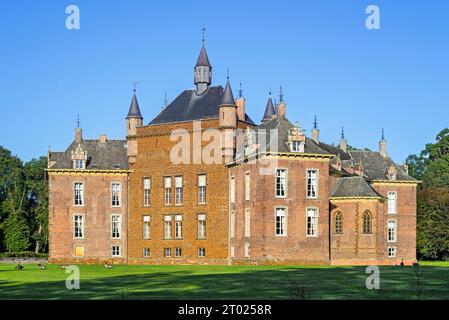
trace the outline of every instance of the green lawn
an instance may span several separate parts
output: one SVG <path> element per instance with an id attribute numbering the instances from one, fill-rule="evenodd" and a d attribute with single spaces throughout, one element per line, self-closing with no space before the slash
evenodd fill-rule
<path id="1" fill-rule="evenodd" d="M 318 299 L 417 299 L 417 287 L 412 267 L 380 267 L 380 290 L 366 290 L 365 285 L 366 275 L 364 267 L 242 266 L 115 266 L 111 269 L 106 269 L 102 266 L 80 266 L 81 279 L 80 283 L 81 287 L 79 291 L 68 291 L 65 286 L 66 272 L 50 264 L 46 270 L 40 270 L 36 265 L 25 265 L 25 270 L 15 271 L 13 265 L 0 263 L 0 299 L 214 299 L 293 299 L 297 298 Z M 449 299 L 449 262 L 423 262 L 422 267 L 424 283 L 420 299 Z M 294 295 L 295 288 L 302 293 Z"/>

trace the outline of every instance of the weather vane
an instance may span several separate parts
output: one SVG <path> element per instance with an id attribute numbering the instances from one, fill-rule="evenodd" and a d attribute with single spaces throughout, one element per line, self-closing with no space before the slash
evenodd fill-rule
<path id="1" fill-rule="evenodd" d="M 204 26 L 202 29 L 202 41 L 204 45 L 205 39 L 205 33 L 206 29 Z"/>
<path id="2" fill-rule="evenodd" d="M 80 128 L 80 117 L 78 113 L 77 116 L 77 128 Z"/>
<path id="3" fill-rule="evenodd" d="M 140 83 L 136 81 L 134 81 L 134 90 L 133 88 L 134 93 L 136 93 L 137 85 Z"/>

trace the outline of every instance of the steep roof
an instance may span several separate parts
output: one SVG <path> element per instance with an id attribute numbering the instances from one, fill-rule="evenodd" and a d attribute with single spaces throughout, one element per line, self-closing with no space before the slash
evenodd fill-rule
<path id="1" fill-rule="evenodd" d="M 230 83 L 229 79 L 228 79 L 221 101 L 220 105 L 234 106 L 235 105 L 235 101 Z"/>
<path id="2" fill-rule="evenodd" d="M 270 121 L 275 113 L 275 111 L 273 103 L 271 96 L 270 96 L 268 100 L 267 104 L 262 120 L 262 122 Z"/>
<path id="3" fill-rule="evenodd" d="M 378 152 L 369 151 L 365 150 L 355 150 L 350 152 L 351 156 L 357 163 L 361 163 L 363 167 L 363 171 L 366 177 L 370 180 L 388 180 L 387 174 L 390 166 L 394 165 L 397 171 L 396 180 L 405 181 L 417 181 L 408 175 L 405 170 L 403 166 L 397 165 L 394 162 L 390 157 L 384 157 Z"/>
<path id="4" fill-rule="evenodd" d="M 331 192 L 330 197 L 337 198 L 350 198 L 354 197 L 373 198 L 383 197 L 378 193 L 367 183 L 365 179 L 359 176 L 355 176 L 353 177 L 346 177 L 338 178 L 336 184 Z"/>
<path id="5" fill-rule="evenodd" d="M 198 95 L 195 90 L 185 90 L 172 102 L 153 119 L 149 124 L 150 125 L 197 120 L 215 118 L 219 117 L 219 107 L 222 101 L 224 91 L 222 86 L 210 86 L 205 93 Z M 250 117 L 246 114 L 246 123 L 254 124 Z"/>
<path id="6" fill-rule="evenodd" d="M 317 144 L 319 147 L 327 151 L 328 153 L 332 154 L 339 155 L 341 160 L 350 160 L 351 158 L 350 154 L 347 152 L 338 147 L 327 144 L 323 142 L 319 141 Z"/>
<path id="7" fill-rule="evenodd" d="M 270 147 L 275 145 L 275 139 L 277 139 L 277 146 L 278 150 L 273 150 L 273 151 L 284 152 L 291 152 L 291 151 L 287 144 L 290 129 L 294 128 L 294 125 L 286 118 L 282 117 L 278 117 L 264 123 L 256 127 L 256 131 L 260 133 L 264 134 L 268 136 L 267 140 L 267 151 L 272 151 L 271 149 Z M 311 154 L 329 154 L 328 152 L 318 146 L 312 139 L 306 138 L 304 153 Z M 276 130 L 277 134 L 273 134 L 272 130 Z"/>
<path id="8" fill-rule="evenodd" d="M 209 61 L 207 53 L 204 45 L 203 45 L 198 58 L 196 65 L 196 67 L 200 66 L 204 66 L 211 67 L 210 61 Z"/>
<path id="9" fill-rule="evenodd" d="M 82 140 L 81 143 L 72 142 L 65 152 L 60 153 L 58 152 L 51 152 L 52 156 L 54 153 L 56 162 L 50 169 L 73 169 L 72 155 L 71 152 L 74 151 L 79 145 L 85 151 L 87 152 L 87 158 L 86 169 L 97 170 L 124 170 L 128 169 L 128 163 L 126 141 L 124 140 L 108 140 L 103 143 L 98 140 Z"/>
<path id="10" fill-rule="evenodd" d="M 127 114 L 127 118 L 139 118 L 143 119 L 140 110 L 136 95 L 134 92 L 131 103 L 128 115 Z"/>

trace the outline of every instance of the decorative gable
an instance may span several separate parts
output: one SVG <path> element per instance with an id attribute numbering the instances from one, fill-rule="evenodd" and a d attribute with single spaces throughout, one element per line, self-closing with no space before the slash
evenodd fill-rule
<path id="1" fill-rule="evenodd" d="M 86 151 L 82 148 L 81 144 L 78 144 L 78 145 L 75 149 L 71 151 L 71 157 L 73 164 L 73 168 L 76 169 L 84 169 L 86 168 L 87 156 L 87 151 Z"/>

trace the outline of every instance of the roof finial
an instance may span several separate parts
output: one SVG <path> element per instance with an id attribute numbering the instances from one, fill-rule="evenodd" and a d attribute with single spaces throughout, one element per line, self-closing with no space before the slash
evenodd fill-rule
<path id="1" fill-rule="evenodd" d="M 283 101 L 284 103 L 284 98 L 282 86 L 280 86 L 280 92 L 279 96 L 281 104 Z"/>
<path id="2" fill-rule="evenodd" d="M 205 40 L 205 33 L 206 29 L 204 26 L 202 29 L 202 42 L 204 46 Z"/>
<path id="3" fill-rule="evenodd" d="M 136 93 L 137 85 L 140 84 L 136 81 L 134 81 L 134 86 L 133 91 L 135 95 Z"/>
<path id="4" fill-rule="evenodd" d="M 229 67 L 227 67 L 227 78 L 228 82 L 230 77 L 229 76 Z"/>
<path id="5" fill-rule="evenodd" d="M 80 117 L 78 113 L 77 115 L 77 127 L 79 130 L 80 126 Z"/>
<path id="6" fill-rule="evenodd" d="M 239 86 L 239 98 L 242 98 L 243 97 L 243 93 L 242 84 L 240 81 Z"/>
<path id="7" fill-rule="evenodd" d="M 341 138 L 343 140 L 345 140 L 345 135 L 344 128 L 342 125 Z"/>
<path id="8" fill-rule="evenodd" d="M 271 99 L 272 93 L 272 89 L 270 85 L 269 90 L 269 96 Z"/>
<path id="9" fill-rule="evenodd" d="M 315 115 L 314 120 L 314 127 L 312 128 L 317 129 L 318 129 L 317 115 Z"/>
<path id="10" fill-rule="evenodd" d="M 382 129 L 382 139 L 380 140 L 385 140 L 384 129 L 383 127 Z"/>
<path id="11" fill-rule="evenodd" d="M 167 92 L 165 92 L 164 95 L 164 107 L 165 109 L 168 105 Z"/>

